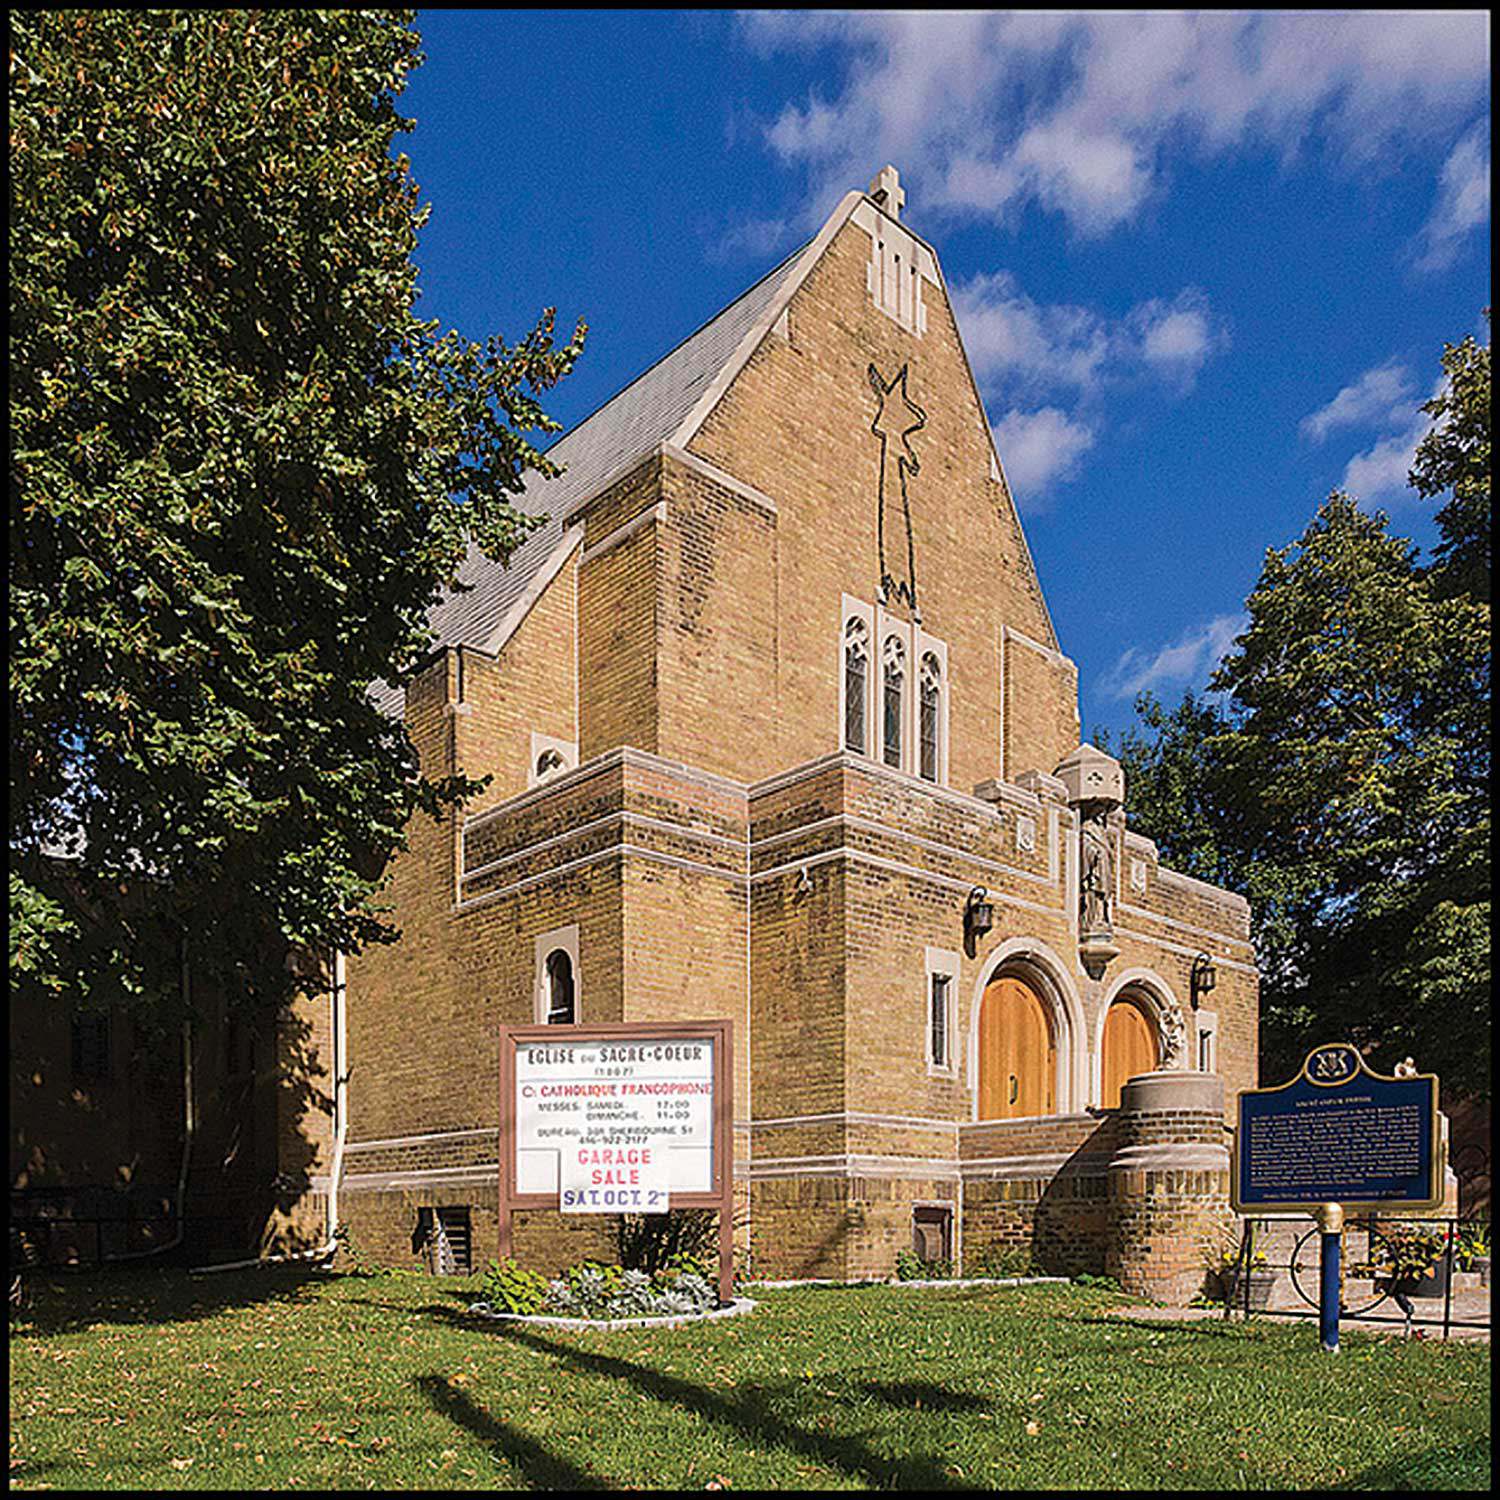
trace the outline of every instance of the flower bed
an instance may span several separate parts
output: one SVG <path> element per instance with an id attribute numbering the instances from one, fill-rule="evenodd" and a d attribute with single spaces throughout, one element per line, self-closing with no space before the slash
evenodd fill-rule
<path id="1" fill-rule="evenodd" d="M 551 1281 L 511 1260 L 490 1263 L 481 1287 L 481 1297 L 469 1310 L 499 1317 L 562 1319 L 571 1322 L 609 1322 L 680 1319 L 708 1315 L 717 1309 L 719 1299 L 704 1267 L 691 1257 L 685 1257 L 655 1273 L 596 1262 L 581 1262 Z"/>

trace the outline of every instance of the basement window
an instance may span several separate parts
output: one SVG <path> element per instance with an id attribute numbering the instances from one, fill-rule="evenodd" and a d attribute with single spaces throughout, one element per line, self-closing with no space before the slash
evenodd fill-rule
<path id="1" fill-rule="evenodd" d="M 467 1205 L 443 1205 L 418 1208 L 418 1242 L 425 1247 L 429 1272 L 436 1275 L 468 1275 L 472 1269 L 472 1241 L 471 1208 Z"/>
<path id="2" fill-rule="evenodd" d="M 952 1262 L 952 1207 L 937 1205 L 915 1205 L 912 1211 L 912 1250 L 922 1262 Z"/>

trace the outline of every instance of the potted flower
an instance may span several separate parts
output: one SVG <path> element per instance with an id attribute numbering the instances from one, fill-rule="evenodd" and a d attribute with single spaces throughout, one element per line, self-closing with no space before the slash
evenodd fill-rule
<path id="1" fill-rule="evenodd" d="M 1489 1286 L 1490 1243 L 1488 1223 L 1477 1222 L 1461 1226 L 1455 1246 L 1455 1261 L 1459 1270 L 1478 1272 L 1480 1286 Z"/>
<path id="2" fill-rule="evenodd" d="M 1429 1229 L 1414 1224 L 1394 1226 L 1373 1233 L 1369 1261 L 1349 1266 L 1349 1274 L 1373 1277 L 1378 1286 L 1400 1297 L 1434 1297 L 1443 1295 L 1448 1264 L 1448 1238 L 1446 1230 Z"/>
<path id="3" fill-rule="evenodd" d="M 1276 1271 L 1268 1266 L 1266 1254 L 1259 1244 L 1260 1236 L 1254 1223 L 1248 1220 L 1245 1227 L 1246 1242 L 1242 1245 L 1231 1236 L 1223 1239 L 1210 1249 L 1209 1264 L 1217 1282 L 1219 1299 L 1228 1307 L 1248 1305 L 1251 1310 L 1263 1311 L 1268 1307 L 1276 1281 Z M 1248 1288 L 1241 1285 L 1240 1276 L 1248 1267 Z"/>

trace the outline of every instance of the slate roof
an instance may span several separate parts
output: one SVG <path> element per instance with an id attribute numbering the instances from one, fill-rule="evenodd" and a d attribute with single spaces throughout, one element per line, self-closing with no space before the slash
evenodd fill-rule
<path id="1" fill-rule="evenodd" d="M 465 592 L 449 590 L 428 614 L 429 626 L 438 634 L 433 648 L 462 644 L 484 649 L 506 615 L 561 543 L 564 517 L 593 494 L 603 482 L 673 434 L 773 300 L 806 247 L 800 247 L 709 321 L 551 446 L 546 454 L 567 471 L 552 480 L 532 474 L 525 489 L 513 502 L 520 509 L 547 519 L 503 565 L 491 561 L 472 545 L 456 576 L 459 583 L 472 586 Z M 372 686 L 371 695 L 384 712 L 397 717 L 402 709 L 402 691 L 383 683 Z"/>

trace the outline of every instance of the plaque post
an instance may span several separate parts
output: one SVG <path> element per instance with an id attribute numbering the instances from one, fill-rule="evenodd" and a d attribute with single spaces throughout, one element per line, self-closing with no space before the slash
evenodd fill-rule
<path id="1" fill-rule="evenodd" d="M 1320 1281 L 1320 1345 L 1324 1352 L 1335 1354 L 1339 1352 L 1340 1276 L 1341 1239 L 1344 1216 L 1342 1204 L 1324 1203 L 1318 1207 L 1314 1216 L 1321 1232 Z"/>

